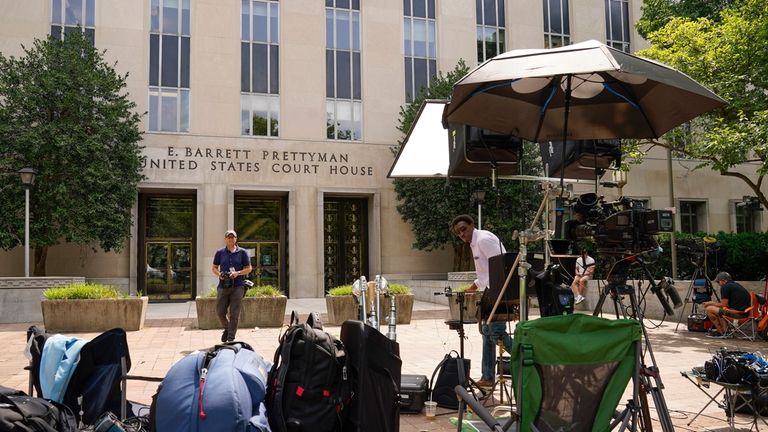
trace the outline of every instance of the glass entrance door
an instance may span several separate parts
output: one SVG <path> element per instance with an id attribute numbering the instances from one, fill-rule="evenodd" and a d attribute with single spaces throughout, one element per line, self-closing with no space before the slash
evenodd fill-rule
<path id="1" fill-rule="evenodd" d="M 248 279 L 253 281 L 256 286 L 265 286 L 269 285 L 281 290 L 280 271 L 280 247 L 279 242 L 239 242 L 240 246 L 248 250 L 253 270 Z"/>
<path id="2" fill-rule="evenodd" d="M 191 279 L 191 265 L 192 245 L 188 242 L 156 242 L 148 241 L 146 245 L 146 265 L 145 282 L 148 296 L 153 299 L 171 300 L 182 299 L 190 299 L 192 290 Z"/>
<path id="3" fill-rule="evenodd" d="M 325 198 L 324 203 L 324 279 L 326 292 L 333 287 L 352 283 L 357 278 L 368 273 L 367 199 L 337 198 Z"/>
<path id="4" fill-rule="evenodd" d="M 194 207 L 195 197 L 187 195 L 162 195 L 140 194 L 139 209 L 140 242 L 143 246 L 140 251 L 138 275 L 139 289 L 152 300 L 188 300 L 193 298 L 196 293 L 194 279 L 195 270 L 194 263 L 194 226 L 195 216 Z"/>
<path id="5" fill-rule="evenodd" d="M 287 249 L 285 244 L 287 211 L 284 197 L 235 195 L 235 225 L 238 236 L 238 245 L 248 250 L 253 270 L 249 276 L 256 286 L 265 286 L 270 285 L 288 294 L 286 257 Z"/>

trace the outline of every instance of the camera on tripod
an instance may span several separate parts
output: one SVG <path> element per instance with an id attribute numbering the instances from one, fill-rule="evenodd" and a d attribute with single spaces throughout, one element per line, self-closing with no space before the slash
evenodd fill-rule
<path id="1" fill-rule="evenodd" d="M 565 223 L 565 237 L 572 242 L 589 237 L 593 238 L 600 252 L 610 254 L 629 255 L 656 248 L 658 244 L 653 236 L 662 232 L 673 232 L 673 216 L 670 210 L 655 210 L 643 208 L 642 202 L 624 197 L 612 202 L 607 202 L 593 193 L 588 193 L 580 196 L 573 202 L 572 207 L 574 218 Z"/>

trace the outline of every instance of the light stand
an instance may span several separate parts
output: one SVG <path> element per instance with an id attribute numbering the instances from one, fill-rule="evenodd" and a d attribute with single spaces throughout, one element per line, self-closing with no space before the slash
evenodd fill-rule
<path id="1" fill-rule="evenodd" d="M 36 171 L 32 168 L 26 167 L 19 170 L 18 173 L 25 188 L 25 239 L 24 243 L 25 257 L 25 277 L 29 278 L 30 259 L 29 256 L 29 213 L 30 189 L 34 182 Z"/>
<path id="2" fill-rule="evenodd" d="M 707 260 L 708 250 L 708 244 L 705 238 L 702 255 L 694 255 L 698 260 L 690 260 L 695 267 L 688 289 L 685 295 L 685 299 L 679 315 L 677 324 L 675 328 L 675 333 L 677 332 L 685 313 L 686 307 L 689 302 L 692 304 L 691 310 L 691 314 L 696 314 L 698 310 L 698 303 L 695 298 L 694 287 L 696 280 L 703 278 L 704 282 L 704 287 L 711 300 L 713 294 L 719 303 L 720 298 L 716 290 L 713 289 L 711 281 L 708 276 Z"/>
<path id="3" fill-rule="evenodd" d="M 484 199 L 485 195 L 485 191 L 476 191 L 472 193 L 472 200 L 477 203 L 477 228 L 482 230 L 482 206 Z"/>

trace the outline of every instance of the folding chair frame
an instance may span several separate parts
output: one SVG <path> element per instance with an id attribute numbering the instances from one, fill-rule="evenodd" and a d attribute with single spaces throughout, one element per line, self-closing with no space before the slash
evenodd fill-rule
<path id="1" fill-rule="evenodd" d="M 735 318 L 723 316 L 728 326 L 723 338 L 733 338 L 746 339 L 754 342 L 758 337 L 757 326 L 761 318 L 761 306 L 755 292 L 750 292 L 750 306 L 744 311 L 748 315 L 741 318 Z M 738 311 L 733 311 L 733 313 L 738 313 Z"/>

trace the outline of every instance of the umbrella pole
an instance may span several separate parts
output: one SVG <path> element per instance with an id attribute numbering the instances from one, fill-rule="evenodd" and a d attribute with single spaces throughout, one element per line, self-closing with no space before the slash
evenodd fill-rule
<path id="1" fill-rule="evenodd" d="M 565 76 L 566 80 L 564 114 L 563 138 L 561 145 L 561 160 L 562 166 L 560 176 L 560 196 L 561 198 L 564 190 L 564 176 L 566 160 L 566 145 L 568 129 L 568 121 L 571 102 L 571 85 L 572 75 Z"/>

